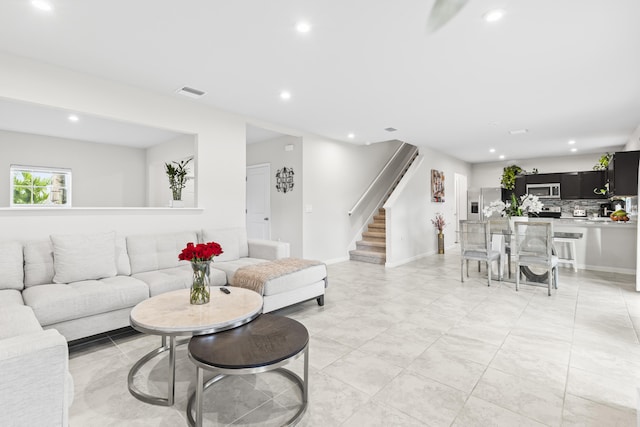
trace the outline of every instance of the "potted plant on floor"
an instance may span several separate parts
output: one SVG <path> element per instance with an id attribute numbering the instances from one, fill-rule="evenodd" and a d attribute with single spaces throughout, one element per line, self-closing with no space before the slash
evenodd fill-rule
<path id="1" fill-rule="evenodd" d="M 188 169 L 187 168 L 187 164 L 194 158 L 187 158 L 189 159 L 178 161 L 173 161 L 170 163 L 165 163 L 165 171 L 169 180 L 169 184 L 172 194 L 172 198 L 170 201 L 170 207 L 182 207 L 183 203 L 181 197 L 182 191 L 186 186 Z"/>
<path id="2" fill-rule="evenodd" d="M 438 231 L 438 254 L 444 254 L 444 238 L 443 229 L 446 225 L 443 215 L 441 213 L 437 213 L 434 220 L 433 218 L 431 221 L 434 226 Z"/>

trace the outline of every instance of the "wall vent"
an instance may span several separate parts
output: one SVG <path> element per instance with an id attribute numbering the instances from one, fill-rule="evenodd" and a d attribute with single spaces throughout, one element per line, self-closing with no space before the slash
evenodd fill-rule
<path id="1" fill-rule="evenodd" d="M 177 90 L 176 93 L 186 96 L 194 98 L 198 98 L 204 95 L 205 93 L 206 92 L 197 89 L 185 86 Z"/>

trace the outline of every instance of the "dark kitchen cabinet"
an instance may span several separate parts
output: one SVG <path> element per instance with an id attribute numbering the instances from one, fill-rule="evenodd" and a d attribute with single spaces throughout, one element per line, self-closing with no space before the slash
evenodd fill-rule
<path id="1" fill-rule="evenodd" d="M 593 190 L 605 188 L 606 180 L 606 171 L 586 171 L 584 172 L 579 172 L 580 182 L 580 191 L 579 198 L 584 199 L 607 199 L 606 195 L 600 193 L 596 194 Z M 565 189 L 562 187 L 561 191 Z"/>
<path id="2" fill-rule="evenodd" d="M 638 163 L 640 160 L 640 151 L 627 151 L 625 152 L 616 152 L 612 160 L 609 165 L 608 175 L 609 179 L 610 193 L 616 196 L 634 196 L 638 195 Z"/>
<path id="3" fill-rule="evenodd" d="M 526 194 L 526 182 L 527 176 L 523 175 L 521 176 L 517 176 L 515 182 L 515 187 L 514 192 L 517 197 L 519 197 L 525 194 Z"/>
<path id="4" fill-rule="evenodd" d="M 581 173 L 578 172 L 562 173 L 560 179 L 560 193 L 561 199 L 566 200 L 573 199 L 577 199 L 581 198 L 581 188 L 580 183 Z"/>
<path id="5" fill-rule="evenodd" d="M 558 173 L 545 173 L 543 174 L 536 174 L 526 175 L 526 184 L 539 184 L 556 183 L 560 183 L 562 174 Z"/>

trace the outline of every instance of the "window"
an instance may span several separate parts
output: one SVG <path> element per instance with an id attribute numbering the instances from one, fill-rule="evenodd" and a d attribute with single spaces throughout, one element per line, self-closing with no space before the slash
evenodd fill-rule
<path id="1" fill-rule="evenodd" d="M 10 170 L 11 196 L 10 207 L 31 207 L 35 206 L 42 207 L 71 207 L 71 170 L 67 169 L 25 166 L 11 165 Z"/>

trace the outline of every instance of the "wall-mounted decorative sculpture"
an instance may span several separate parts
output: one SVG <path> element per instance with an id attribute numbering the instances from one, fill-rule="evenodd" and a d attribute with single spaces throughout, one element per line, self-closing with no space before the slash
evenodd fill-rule
<path id="1" fill-rule="evenodd" d="M 294 184 L 294 172 L 292 168 L 283 167 L 282 169 L 277 170 L 276 175 L 276 188 L 278 192 L 286 193 L 293 190 Z"/>

